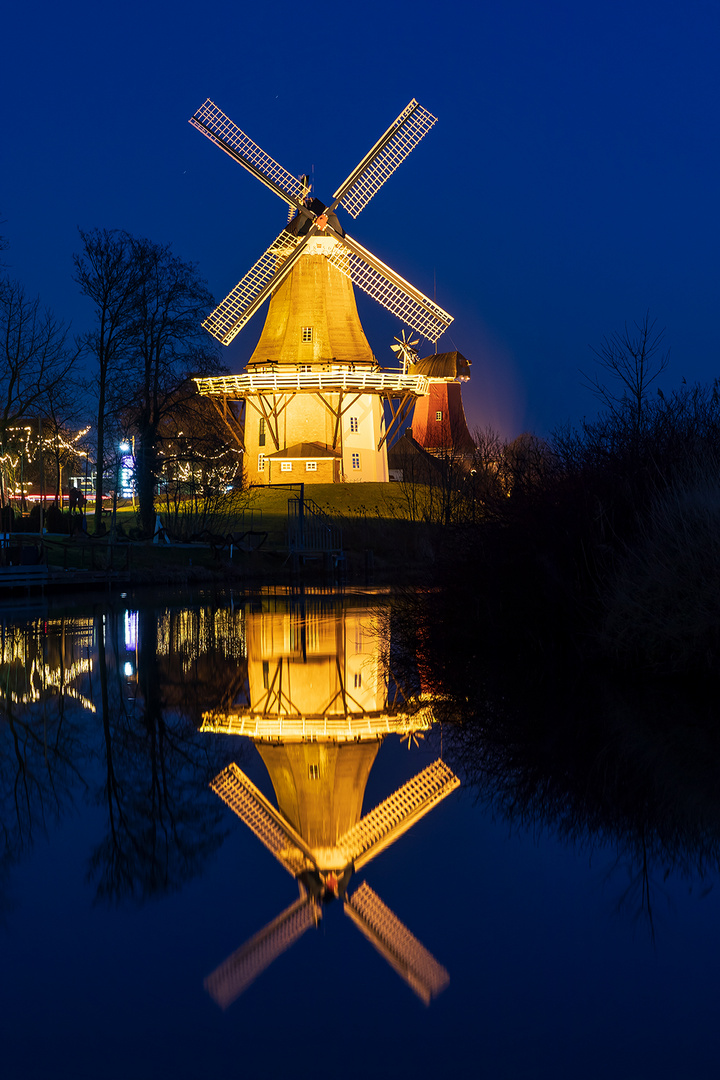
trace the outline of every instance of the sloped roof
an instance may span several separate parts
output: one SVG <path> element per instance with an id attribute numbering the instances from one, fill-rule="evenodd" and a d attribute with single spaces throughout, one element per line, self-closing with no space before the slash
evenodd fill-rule
<path id="1" fill-rule="evenodd" d="M 440 461 L 423 447 L 414 439 L 409 431 L 405 431 L 401 437 L 388 450 L 388 466 L 392 469 L 404 468 L 410 460 L 414 459 L 418 462 L 416 479 L 421 479 L 421 472 L 436 474 L 442 472 L 442 465 Z"/>
<path id="2" fill-rule="evenodd" d="M 278 451 L 272 454 L 266 455 L 266 459 L 307 459 L 316 460 L 341 458 L 343 454 L 324 444 L 312 442 L 299 443 Z"/>
<path id="3" fill-rule="evenodd" d="M 408 365 L 408 373 L 414 375 L 422 375 L 431 379 L 445 379 L 449 380 L 460 379 L 469 379 L 471 362 L 457 351 L 436 354 L 420 359 L 414 364 Z"/>

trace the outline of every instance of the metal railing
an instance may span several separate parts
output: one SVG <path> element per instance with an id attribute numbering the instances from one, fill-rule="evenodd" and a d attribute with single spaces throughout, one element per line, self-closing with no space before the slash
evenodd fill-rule
<path id="1" fill-rule="evenodd" d="M 329 518 L 313 500 L 301 496 L 288 499 L 288 545 L 291 553 L 325 552 L 330 553 L 342 552 L 342 528 Z"/>

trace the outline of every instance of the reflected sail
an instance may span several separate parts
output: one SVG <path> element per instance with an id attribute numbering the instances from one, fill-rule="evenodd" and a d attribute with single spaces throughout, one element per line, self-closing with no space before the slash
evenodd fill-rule
<path id="1" fill-rule="evenodd" d="M 214 972 L 205 979 L 204 985 L 209 994 L 222 1009 L 228 1008 L 273 961 L 293 944 L 312 926 L 316 926 L 321 916 L 321 909 L 312 897 L 301 897 L 219 966 Z"/>
<path id="2" fill-rule="evenodd" d="M 447 972 L 382 901 L 365 881 L 345 904 L 345 911 L 373 945 L 426 1004 L 445 989 L 449 982 L 449 976 Z"/>
<path id="3" fill-rule="evenodd" d="M 341 843 L 357 870 L 396 840 L 442 800 L 459 786 L 459 780 L 442 760 L 438 759 L 406 783 L 367 815 L 342 838 Z"/>
<path id="4" fill-rule="evenodd" d="M 306 866 L 306 860 L 316 866 L 313 854 L 298 834 L 282 817 L 234 762 L 211 782 L 211 787 L 245 823 L 293 876 L 297 876 Z"/>

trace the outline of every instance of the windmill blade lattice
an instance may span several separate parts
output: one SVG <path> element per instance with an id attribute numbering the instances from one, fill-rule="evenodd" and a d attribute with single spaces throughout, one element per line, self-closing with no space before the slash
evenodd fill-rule
<path id="1" fill-rule="evenodd" d="M 345 853 L 349 863 L 354 862 L 355 871 L 359 869 L 402 835 L 423 816 L 460 785 L 460 781 L 442 760 L 438 759 L 408 781 L 355 824 L 338 840 L 338 845 Z"/>
<path id="2" fill-rule="evenodd" d="M 312 926 L 316 926 L 321 916 L 319 905 L 310 897 L 302 897 L 235 952 L 205 979 L 204 985 L 209 994 L 222 1009 L 227 1009 L 271 963 L 292 945 Z"/>
<path id="3" fill-rule="evenodd" d="M 304 191 L 302 182 L 285 169 L 267 154 L 227 117 L 211 100 L 207 99 L 188 122 L 196 128 L 291 206 L 297 207 L 304 197 Z"/>
<path id="4" fill-rule="evenodd" d="M 386 181 L 431 129 L 437 119 L 413 99 L 334 194 L 335 205 L 341 204 L 355 219 Z"/>
<path id="5" fill-rule="evenodd" d="M 284 229 L 248 272 L 202 324 L 222 344 L 228 345 L 252 317 L 273 289 L 277 287 L 290 271 L 305 244 L 307 238 L 298 238 Z"/>
<path id="6" fill-rule="evenodd" d="M 241 819 L 271 852 L 290 874 L 297 876 L 309 863 L 313 868 L 317 865 L 314 856 L 303 840 L 237 765 L 232 763 L 211 782 L 210 787 Z"/>
<path id="7" fill-rule="evenodd" d="M 447 971 L 380 899 L 376 893 L 364 882 L 354 894 L 345 903 L 345 910 L 366 937 L 423 1001 L 427 1006 L 431 999 L 441 993 L 449 983 L 449 976 Z"/>
<path id="8" fill-rule="evenodd" d="M 415 331 L 434 343 L 454 320 L 450 315 L 361 245 L 346 234 L 340 243 L 345 246 L 335 245 L 328 255 L 329 261 L 359 288 L 408 325 Z"/>

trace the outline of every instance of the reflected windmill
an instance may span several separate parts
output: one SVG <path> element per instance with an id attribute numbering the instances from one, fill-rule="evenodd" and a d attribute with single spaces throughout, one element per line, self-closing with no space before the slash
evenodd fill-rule
<path id="1" fill-rule="evenodd" d="M 342 608 L 332 619 L 315 604 L 303 603 L 305 660 L 299 640 L 295 657 L 276 655 L 274 681 L 262 651 L 283 640 L 288 650 L 292 639 L 281 632 L 298 613 L 290 603 L 285 610 L 248 615 L 249 707 L 234 713 L 207 715 L 203 729 L 251 734 L 270 776 L 277 800 L 277 808 L 234 762 L 212 781 L 212 788 L 297 881 L 300 897 L 207 978 L 206 989 L 223 1008 L 229 1006 L 274 959 L 321 919 L 324 904 L 339 898 L 347 915 L 426 1004 L 446 987 L 449 975 L 365 882 L 350 896 L 350 878 L 400 837 L 460 785 L 458 779 L 442 760 L 435 760 L 362 817 L 362 806 L 367 780 L 383 738 L 390 733 L 407 734 L 427 730 L 432 720 L 428 708 L 413 713 L 402 698 L 389 693 L 378 656 L 378 638 L 369 631 L 377 615 L 366 608 Z M 367 661 L 360 668 L 367 676 L 366 697 L 342 690 L 343 674 L 357 666 L 355 647 L 364 640 Z M 263 695 L 253 703 L 253 673 L 261 675 Z M 320 687 L 326 698 L 326 713 L 316 712 Z M 311 625 L 320 618 L 329 633 L 315 634 Z M 250 653 L 253 641 L 261 647 L 258 657 Z M 353 680 L 353 690 L 361 691 L 362 680 Z"/>

